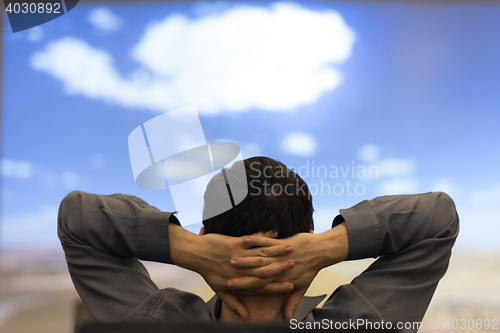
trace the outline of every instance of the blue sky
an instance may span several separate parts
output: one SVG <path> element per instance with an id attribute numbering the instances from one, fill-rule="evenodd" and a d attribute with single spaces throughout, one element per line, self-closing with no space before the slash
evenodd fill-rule
<path id="1" fill-rule="evenodd" d="M 169 191 L 140 189 L 134 182 L 128 154 L 127 137 L 133 129 L 161 113 L 195 103 L 207 141 L 231 141 L 240 145 L 244 157 L 263 155 L 277 159 L 289 166 L 311 171 L 305 181 L 319 187 L 314 198 L 316 231 L 326 230 L 339 209 L 379 195 L 446 190 L 455 200 L 462 224 L 457 248 L 499 248 L 496 240 L 500 211 L 499 143 L 500 103 L 500 36 L 500 6 L 496 4 L 389 4 L 306 2 L 272 4 L 265 2 L 200 4 L 196 3 L 120 5 L 103 3 L 81 4 L 64 16 L 28 31 L 12 34 L 6 22 L 3 44 L 2 93 L 2 179 L 0 247 L 9 248 L 59 248 L 56 232 L 57 206 L 65 195 L 75 189 L 102 194 L 123 193 L 136 195 L 163 210 L 175 210 Z M 321 178 L 310 175 L 314 165 L 330 170 L 376 166 L 379 176 L 368 179 L 354 175 Z M 348 195 L 346 182 L 353 184 Z"/>

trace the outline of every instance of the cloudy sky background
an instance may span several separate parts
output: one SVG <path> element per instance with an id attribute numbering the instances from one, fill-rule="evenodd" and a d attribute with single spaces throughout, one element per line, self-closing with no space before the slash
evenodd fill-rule
<path id="1" fill-rule="evenodd" d="M 159 114 L 190 104 L 196 104 L 207 141 L 230 141 L 240 145 L 244 158 L 257 155 L 271 156 L 298 171 L 310 185 L 314 198 L 316 231 L 325 231 L 339 210 L 379 195 L 445 191 L 454 198 L 462 222 L 457 248 L 499 248 L 500 216 L 499 138 L 500 109 L 500 37 L 500 6 L 489 4 L 470 5 L 333 3 L 311 2 L 192 3 L 123 5 L 80 4 L 68 14 L 36 28 L 12 35 L 6 21 L 3 38 L 2 99 L 1 215 L 0 246 L 4 248 L 57 248 L 56 223 L 58 203 L 73 189 L 103 194 L 124 193 L 136 195 L 165 211 L 175 210 L 169 191 L 141 189 L 134 183 L 126 139 L 133 129 Z"/>

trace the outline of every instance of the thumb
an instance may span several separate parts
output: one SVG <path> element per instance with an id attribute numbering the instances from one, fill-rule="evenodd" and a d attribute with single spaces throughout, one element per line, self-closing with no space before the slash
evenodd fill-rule
<path id="1" fill-rule="evenodd" d="M 247 309 L 244 304 L 239 301 L 238 297 L 230 292 L 222 291 L 218 291 L 217 294 L 222 301 L 227 304 L 229 308 L 238 313 L 244 319 L 248 318 L 249 314 Z"/>
<path id="2" fill-rule="evenodd" d="M 284 310 L 285 320 L 290 321 L 294 312 L 297 308 L 300 302 L 300 301 L 305 293 L 305 290 L 301 291 L 292 291 L 289 296 L 288 299 L 287 303 L 285 306 Z"/>

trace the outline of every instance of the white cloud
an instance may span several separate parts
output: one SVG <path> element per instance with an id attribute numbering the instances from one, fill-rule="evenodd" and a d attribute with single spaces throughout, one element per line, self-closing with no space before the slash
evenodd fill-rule
<path id="1" fill-rule="evenodd" d="M 480 207 L 485 206 L 495 205 L 496 206 L 500 206 L 500 183 L 499 183 L 488 189 L 476 190 L 472 192 L 471 196 L 471 200 L 473 204 Z"/>
<path id="2" fill-rule="evenodd" d="M 364 162 L 372 162 L 378 159 L 380 155 L 380 150 L 376 145 L 372 144 L 366 144 L 359 148 L 358 153 L 359 158 Z"/>
<path id="3" fill-rule="evenodd" d="M 171 15 L 162 21 L 150 24 L 139 43 L 133 47 L 131 55 L 141 67 L 125 79 L 115 67 L 111 55 L 103 50 L 97 49 L 78 39 L 67 37 L 49 44 L 45 50 L 33 55 L 32 64 L 35 69 L 46 72 L 63 82 L 66 92 L 102 100 L 130 108 L 142 108 L 159 112 L 165 112 L 184 105 L 197 104 L 200 114 L 216 114 L 222 112 L 240 112 L 255 108 L 273 111 L 293 109 L 298 106 L 312 103 L 324 93 L 336 88 L 341 82 L 341 74 L 331 64 L 345 62 L 350 56 L 355 36 L 338 13 L 331 10 L 318 12 L 290 3 L 277 3 L 266 8 L 243 5 L 218 14 L 213 14 L 197 19 L 190 19 L 179 14 Z"/>
<path id="4" fill-rule="evenodd" d="M 413 194 L 419 192 L 419 182 L 415 179 L 410 178 L 406 179 L 394 179 L 382 181 L 379 185 L 379 191 L 380 195 L 388 195 L 409 194 Z"/>
<path id="5" fill-rule="evenodd" d="M 106 52 L 91 47 L 82 41 L 71 37 L 66 37 L 50 44 L 45 51 L 36 53 L 32 59 L 32 66 L 36 69 L 48 72 L 58 79 L 64 82 L 66 92 L 70 94 L 81 94 L 94 99 L 103 99 L 109 102 L 114 102 L 127 107 L 142 107 L 155 108 L 159 107 L 155 100 L 155 89 L 154 84 L 144 84 L 137 79 L 123 80 L 114 67 L 112 57 Z"/>
<path id="6" fill-rule="evenodd" d="M 104 7 L 99 8 L 95 9 L 88 15 L 88 20 L 92 25 L 101 30 L 108 31 L 118 31 L 122 27 L 123 23 L 122 19 L 116 15 L 112 13 L 109 9 Z"/>
<path id="7" fill-rule="evenodd" d="M 383 177 L 406 176 L 410 176 L 414 174 L 416 170 L 416 162 L 411 159 L 402 159 L 388 158 L 374 164 L 378 169 L 378 175 L 381 179 Z"/>
<path id="8" fill-rule="evenodd" d="M 286 153 L 300 156 L 307 157 L 312 156 L 316 151 L 318 146 L 317 141 L 315 137 L 309 134 L 301 132 L 293 132 L 286 135 L 282 141 L 282 148 Z"/>
<path id="9" fill-rule="evenodd" d="M 3 176 L 22 179 L 26 179 L 31 178 L 34 174 L 34 169 L 31 163 L 24 161 L 15 161 L 8 159 L 2 159 L 1 168 L 1 172 Z"/>

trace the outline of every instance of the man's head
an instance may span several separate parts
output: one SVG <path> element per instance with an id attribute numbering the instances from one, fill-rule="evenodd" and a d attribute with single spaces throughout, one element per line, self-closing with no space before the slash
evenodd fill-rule
<path id="1" fill-rule="evenodd" d="M 311 195 L 305 182 L 294 172 L 288 169 L 284 164 L 266 157 L 254 157 L 235 163 L 244 163 L 247 180 L 236 177 L 235 166 L 229 169 L 225 169 L 211 180 L 207 186 L 204 198 L 205 204 L 203 215 L 203 222 L 206 234 L 215 233 L 238 237 L 259 232 L 274 231 L 278 232 L 278 238 L 285 238 L 301 232 L 309 232 L 313 227 L 312 213 L 313 209 Z M 238 193 L 230 193 L 231 189 L 238 188 L 246 188 L 248 185 L 248 193 L 244 200 L 231 209 L 215 216 L 211 212 L 217 211 L 229 191 L 231 196 L 238 197 Z M 221 181 L 225 176 L 230 184 L 247 181 L 243 186 L 229 187 L 226 181 Z M 209 218 L 205 216 L 214 216 Z"/>

